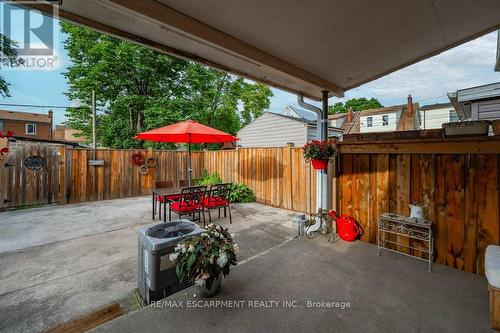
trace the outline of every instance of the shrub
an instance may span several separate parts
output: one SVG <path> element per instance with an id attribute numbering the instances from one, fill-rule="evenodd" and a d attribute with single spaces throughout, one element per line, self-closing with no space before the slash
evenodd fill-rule
<path id="1" fill-rule="evenodd" d="M 247 185 L 240 183 L 233 183 L 231 189 L 230 202 L 236 202 L 247 203 L 256 201 L 254 195 L 252 191 Z M 216 172 L 210 174 L 205 168 L 201 174 L 199 178 L 196 179 L 196 185 L 202 186 L 206 186 L 223 183 L 223 181 L 219 174 Z"/>
<path id="2" fill-rule="evenodd" d="M 205 169 L 204 169 L 201 174 L 199 178 L 196 179 L 196 185 L 204 186 L 208 186 L 210 185 L 223 183 L 223 181 L 218 173 L 216 172 L 209 174 L 207 170 Z"/>
<path id="3" fill-rule="evenodd" d="M 246 185 L 241 183 L 233 183 L 231 190 L 230 201 L 233 202 L 240 202 L 245 203 L 254 202 L 255 198 L 253 193 L 251 189 Z"/>

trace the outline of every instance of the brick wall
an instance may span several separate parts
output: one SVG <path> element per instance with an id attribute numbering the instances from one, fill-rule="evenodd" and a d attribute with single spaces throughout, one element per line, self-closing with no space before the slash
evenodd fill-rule
<path id="1" fill-rule="evenodd" d="M 19 121 L 3 120 L 3 131 L 5 132 L 9 131 L 13 131 L 15 136 L 23 136 L 35 138 L 47 139 L 51 139 L 51 133 L 50 124 L 46 123 L 27 122 L 23 121 Z M 25 127 L 28 123 L 32 124 L 36 124 L 36 135 L 29 135 L 25 133 L 26 131 Z"/>

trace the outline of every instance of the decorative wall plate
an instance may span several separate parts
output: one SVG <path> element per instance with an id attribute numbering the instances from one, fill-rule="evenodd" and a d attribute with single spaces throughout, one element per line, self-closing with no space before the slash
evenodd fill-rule
<path id="1" fill-rule="evenodd" d="M 45 159 L 39 156 L 33 155 L 26 158 L 25 158 L 23 163 L 26 168 L 30 170 L 34 170 L 34 171 L 42 169 L 45 165 L 46 163 Z"/>

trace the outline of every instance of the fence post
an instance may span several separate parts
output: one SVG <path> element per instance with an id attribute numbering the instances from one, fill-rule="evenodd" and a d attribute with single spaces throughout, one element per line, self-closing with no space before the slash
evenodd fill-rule
<path id="1" fill-rule="evenodd" d="M 60 150 L 59 172 L 59 189 L 58 193 L 59 197 L 59 203 L 62 205 L 67 203 L 66 188 L 67 188 L 66 183 L 68 181 L 66 172 L 67 168 L 66 160 L 67 154 L 67 148 L 65 147 L 61 147 Z"/>

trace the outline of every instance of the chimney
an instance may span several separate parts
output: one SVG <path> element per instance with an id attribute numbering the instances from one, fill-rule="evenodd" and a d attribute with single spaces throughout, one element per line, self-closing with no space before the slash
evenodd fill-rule
<path id="1" fill-rule="evenodd" d="M 407 111 L 409 115 L 413 115 L 414 111 L 413 106 L 412 96 L 410 95 L 408 95 L 407 102 Z"/>
<path id="2" fill-rule="evenodd" d="M 352 123 L 353 122 L 354 114 L 352 108 L 349 108 L 347 117 L 347 121 L 348 123 Z"/>

